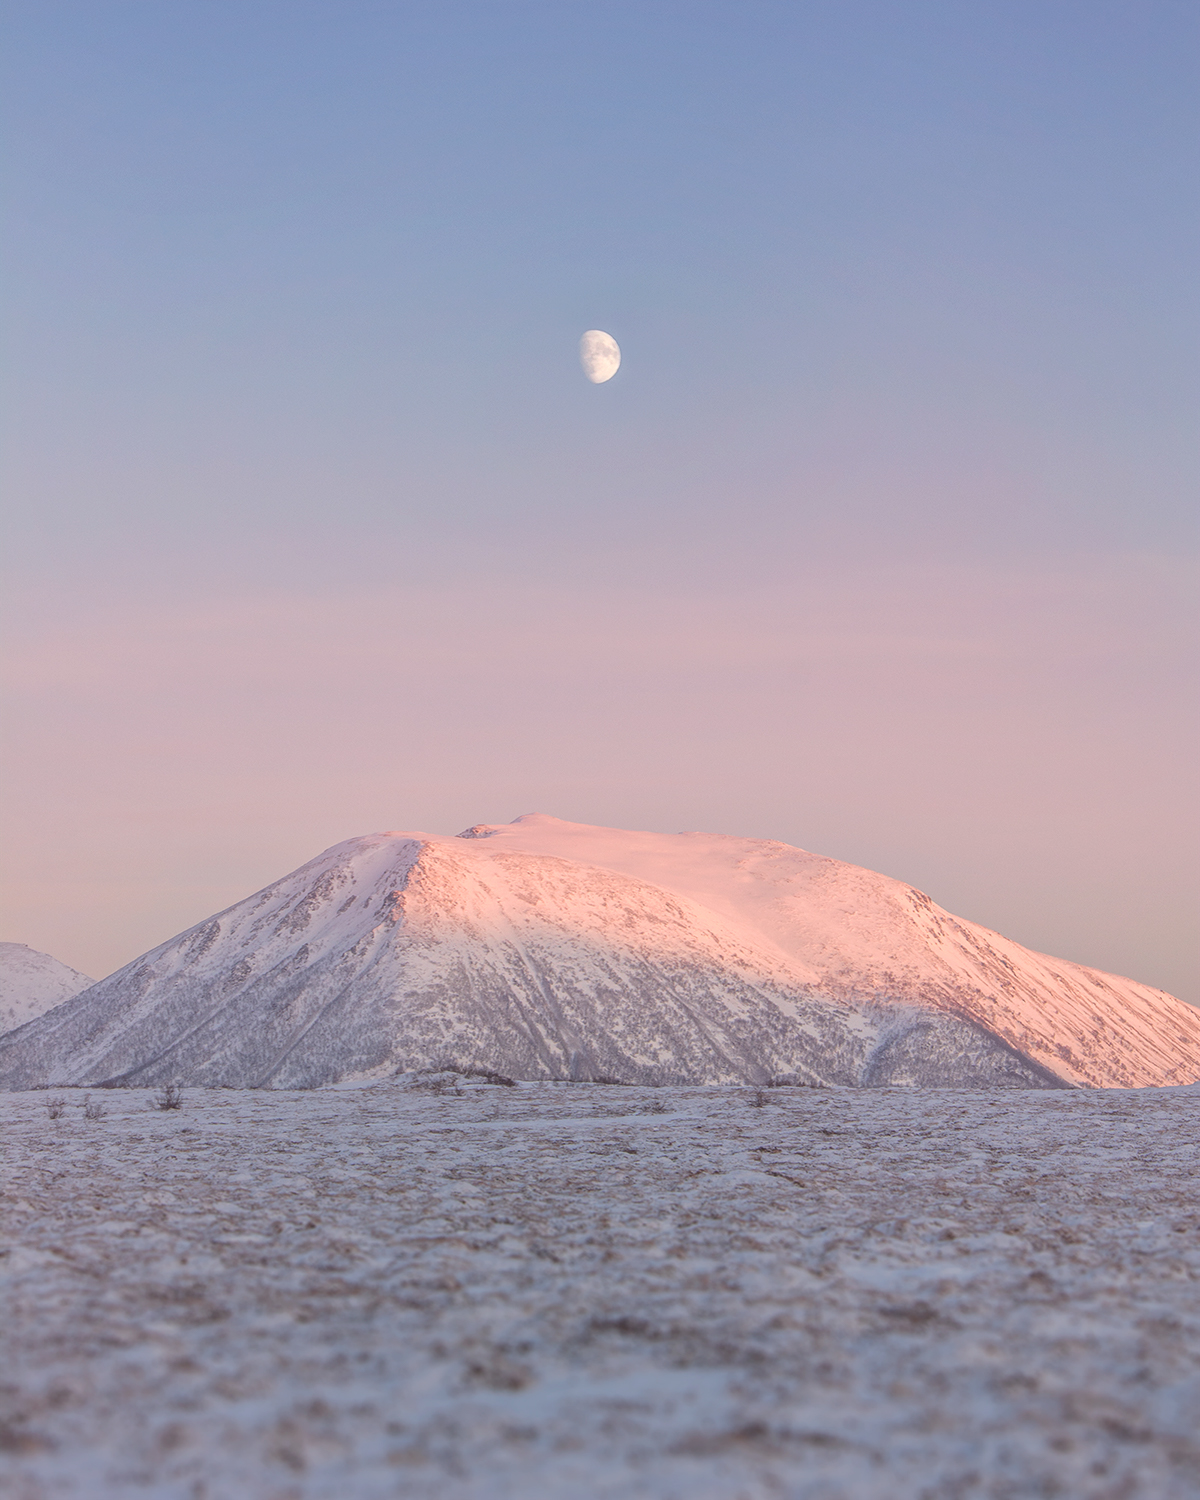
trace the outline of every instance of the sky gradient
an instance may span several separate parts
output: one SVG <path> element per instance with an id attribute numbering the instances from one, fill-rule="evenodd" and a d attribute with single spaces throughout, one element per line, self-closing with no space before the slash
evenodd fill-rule
<path id="1" fill-rule="evenodd" d="M 776 837 L 912 881 L 943 905 L 1029 945 L 1200 998 L 1196 934 L 1195 504 L 1197 491 L 1197 11 L 1192 4 L 691 4 L 75 3 L 5 4 L 6 280 L 4 938 L 31 943 L 97 977 L 347 836 L 391 827 L 447 832 L 536 810 L 579 821 Z M 576 348 L 584 328 L 608 329 L 622 345 L 622 370 L 599 388 L 581 377 Z"/>

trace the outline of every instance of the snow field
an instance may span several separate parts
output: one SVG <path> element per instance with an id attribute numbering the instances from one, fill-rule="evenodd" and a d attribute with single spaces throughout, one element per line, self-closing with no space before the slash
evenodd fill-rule
<path id="1" fill-rule="evenodd" d="M 0 1368 L 0 1494 L 19 1500 L 144 1496 L 175 1500 L 426 1500 L 625 1500 L 948 1500 L 952 1497 L 1194 1498 L 1200 1491 L 1200 1089 L 1097 1092 L 501 1086 L 443 1080 L 433 1088 L 396 1083 L 308 1092 L 185 1090 L 180 1110 L 156 1110 L 149 1089 L 0 1094 L 5 1361 Z"/>
<path id="2" fill-rule="evenodd" d="M 16 942 L 0 942 L 0 1035 L 39 1016 L 92 985 L 94 981 L 47 954 Z"/>

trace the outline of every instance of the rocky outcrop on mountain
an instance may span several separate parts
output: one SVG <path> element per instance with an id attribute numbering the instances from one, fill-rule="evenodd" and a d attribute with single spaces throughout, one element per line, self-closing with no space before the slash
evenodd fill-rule
<path id="1" fill-rule="evenodd" d="M 903 883 L 776 843 L 694 834 L 667 836 L 593 828 L 530 815 L 508 825 L 479 825 L 456 837 L 391 832 L 345 841 L 263 891 L 169 941 L 0 1041 L 0 1084 L 9 1088 L 74 1084 L 308 1087 L 432 1067 L 483 1068 L 524 1079 L 614 1079 L 643 1083 L 792 1082 L 841 1085 L 1120 1086 L 1190 1082 L 1200 1077 L 1200 1014 L 1162 992 L 1033 953 L 947 913 Z"/>

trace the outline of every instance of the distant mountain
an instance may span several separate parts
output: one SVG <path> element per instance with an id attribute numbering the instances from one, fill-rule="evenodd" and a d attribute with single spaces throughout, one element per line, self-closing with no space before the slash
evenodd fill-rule
<path id="1" fill-rule="evenodd" d="M 0 942 L 0 1034 L 24 1024 L 92 985 L 94 981 L 50 956 L 19 943 Z"/>
<path id="2" fill-rule="evenodd" d="M 507 825 L 479 825 L 455 837 L 389 832 L 345 841 L 256 895 L 171 940 L 0 1041 L 0 1085 L 20 1089 L 44 1083 L 306 1087 L 444 1064 L 490 1068 L 517 1077 L 711 1083 L 786 1078 L 808 1083 L 1047 1087 L 1172 1085 L 1200 1080 L 1200 1013 L 1163 992 L 1031 951 L 946 912 L 904 883 L 778 843 L 702 834 L 661 835 L 595 828 L 532 814 Z"/>

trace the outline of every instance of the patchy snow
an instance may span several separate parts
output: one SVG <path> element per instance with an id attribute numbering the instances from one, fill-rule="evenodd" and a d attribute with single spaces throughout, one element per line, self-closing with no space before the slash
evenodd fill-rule
<path id="1" fill-rule="evenodd" d="M 527 1080 L 612 1078 L 642 1084 L 762 1082 L 777 1075 L 820 1084 L 1055 1087 L 1175 1085 L 1200 1079 L 1200 1011 L 1146 986 L 1033 953 L 944 911 L 904 883 L 777 843 L 709 835 L 629 833 L 532 816 L 452 837 L 393 832 L 347 840 L 250 898 L 164 944 L 0 1042 L 0 1087 L 104 1083 L 311 1087 L 449 1063 L 494 1069 Z"/>
<path id="2" fill-rule="evenodd" d="M 93 984 L 93 980 L 46 954 L 20 943 L 0 942 L 0 1034 L 13 1029 L 39 1016 Z"/>
<path id="3" fill-rule="evenodd" d="M 1200 1490 L 1200 1090 L 1098 1091 L 622 1088 L 572 1084 L 464 1085 L 449 1077 L 302 1092 L 186 1090 L 180 1110 L 157 1111 L 147 1090 L 0 1094 L 6 1160 L 1 1267 L 6 1309 L 0 1492 L 24 1500 L 151 1496 L 169 1500 L 581 1500 L 877 1500 L 1060 1495 L 1082 1500 L 1191 1500 Z"/>

